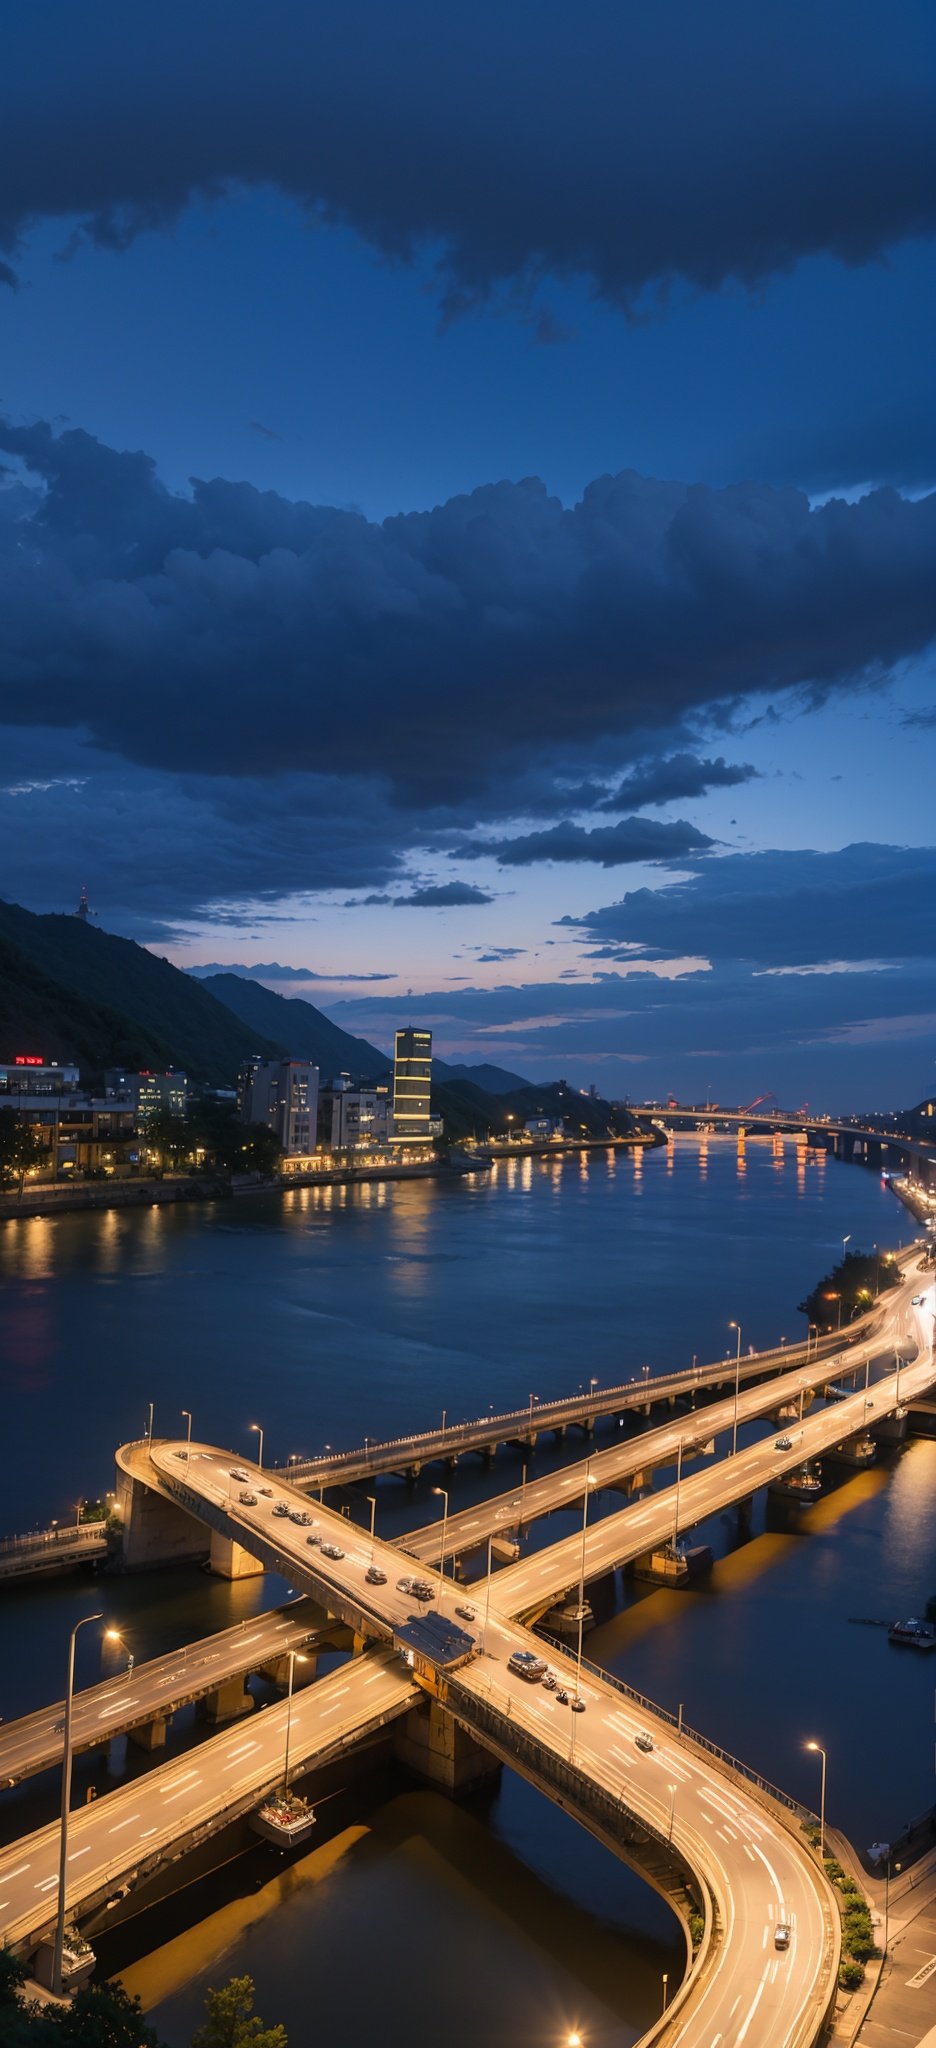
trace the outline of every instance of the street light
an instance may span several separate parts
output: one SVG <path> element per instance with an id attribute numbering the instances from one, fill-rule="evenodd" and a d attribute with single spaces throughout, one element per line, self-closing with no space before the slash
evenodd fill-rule
<path id="1" fill-rule="evenodd" d="M 492 1573 L 492 1556 L 493 1530 L 489 1533 L 487 1551 L 487 1574 L 485 1596 L 484 1625 L 482 1635 L 482 1647 L 485 1652 L 490 1610 L 490 1597 Z"/>
<path id="2" fill-rule="evenodd" d="M 435 1485 L 432 1489 L 433 1495 L 442 1497 L 444 1501 L 442 1528 L 442 1537 L 440 1567 L 440 1582 L 439 1603 L 440 1611 L 443 1603 L 444 1585 L 447 1523 L 449 1506 L 449 1494 L 445 1488 Z"/>
<path id="3" fill-rule="evenodd" d="M 375 1496 L 366 1496 L 371 1509 L 370 1526 L 371 1558 L 371 1565 L 374 1561 L 375 1524 L 377 1501 Z"/>
<path id="4" fill-rule="evenodd" d="M 729 1327 L 735 1329 L 737 1333 L 736 1362 L 733 1428 L 732 1455 L 736 1454 L 737 1446 L 738 1416 L 741 1349 L 742 1332 L 740 1323 L 731 1320 Z"/>
<path id="5" fill-rule="evenodd" d="M 113 1628 L 109 1628 L 104 1631 L 106 1641 L 121 1644 L 127 1652 L 128 1661 L 127 1666 L 127 1676 L 128 1682 L 132 1677 L 135 1659 L 134 1655 L 125 1639 L 119 1631 Z"/>
<path id="6" fill-rule="evenodd" d="M 884 1918 L 883 1960 L 886 1960 L 888 1948 L 889 1916 L 889 1892 L 891 1872 L 891 1857 L 889 1849 L 885 1865 L 885 1895 Z M 894 1875 L 899 1875 L 903 1866 L 898 1862 L 893 1865 Z"/>
<path id="7" fill-rule="evenodd" d="M 62 1972 L 65 1924 L 65 1894 L 68 1854 L 68 1828 L 71 1792 L 72 1762 L 72 1713 L 76 1639 L 80 1627 L 103 1620 L 103 1615 L 99 1613 L 81 1618 L 70 1631 L 63 1736 L 63 1761 L 57 1910 L 52 1969 L 52 1992 L 57 1997 L 62 1997 Z"/>
<path id="8" fill-rule="evenodd" d="M 808 1740 L 805 1746 L 809 1751 L 820 1754 L 821 1760 L 820 1822 L 820 1859 L 824 1861 L 825 1849 L 825 1817 L 826 1795 L 827 1751 L 815 1740 Z"/>
<path id="9" fill-rule="evenodd" d="M 815 1322 L 809 1322 L 807 1329 L 807 1341 L 806 1362 L 808 1365 L 810 1358 L 810 1339 L 811 1333 L 815 1333 L 816 1347 L 816 1356 L 818 1356 L 819 1340 L 819 1327 Z"/>
<path id="10" fill-rule="evenodd" d="M 586 1468 L 585 1486 L 583 1497 L 583 1518 L 578 1611 L 578 1632 L 576 1678 L 576 1697 L 580 1697 L 583 1647 L 584 1605 L 587 1531 L 590 1490 L 598 1483 L 590 1471 L 591 1459 L 589 1459 Z M 573 1717 L 572 1728 L 572 1744 L 574 1748 L 575 1720 Z"/>
<path id="11" fill-rule="evenodd" d="M 295 1663 L 300 1662 L 305 1663 L 308 1658 L 292 1649 L 287 1652 L 289 1668 L 284 1763 L 283 1791 L 284 1797 L 288 1792 L 289 1776 L 291 1721 Z"/>
<path id="12" fill-rule="evenodd" d="M 263 1466 L 264 1431 L 260 1425 L 252 1424 L 249 1427 L 249 1431 L 258 1435 L 258 1469 L 262 1470 Z"/>
<path id="13" fill-rule="evenodd" d="M 187 1419 L 187 1440 L 186 1461 L 190 1460 L 190 1449 L 192 1433 L 192 1416 L 190 1411 L 184 1410 L 180 1412 L 184 1420 Z"/>

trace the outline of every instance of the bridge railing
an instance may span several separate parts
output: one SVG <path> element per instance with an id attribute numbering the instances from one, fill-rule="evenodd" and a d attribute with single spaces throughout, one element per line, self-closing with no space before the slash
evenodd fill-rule
<path id="1" fill-rule="evenodd" d="M 581 1665 L 600 1681 L 626 1697 L 628 1701 L 667 1723 L 681 1736 L 712 1755 L 806 1825 L 818 1825 L 818 1818 L 812 1811 L 723 1747 L 691 1727 L 679 1716 L 666 1709 L 603 1667 L 584 1657 Z M 567 1645 L 543 1631 L 537 1631 L 539 1639 L 548 1643 L 551 1649 L 570 1661 Z"/>
<path id="2" fill-rule="evenodd" d="M 308 1459 L 296 1458 L 284 1466 L 269 1467 L 283 1481 L 324 1477 L 361 1464 L 372 1465 L 378 1460 L 451 1454 L 463 1440 L 476 1436 L 482 1441 L 546 1427 L 563 1415 L 600 1417 L 619 1405 L 664 1398 L 672 1393 L 689 1392 L 723 1376 L 734 1376 L 735 1362 L 730 1358 L 700 1366 L 634 1378 L 586 1395 L 560 1397 L 501 1414 L 466 1419 L 439 1429 L 368 1441 L 356 1448 Z M 744 1379 L 779 1365 L 790 1365 L 833 1356 L 857 1335 L 857 1325 L 852 1325 L 847 1333 L 831 1333 L 816 1342 L 777 1346 L 742 1358 L 741 1372 Z"/>
<path id="3" fill-rule="evenodd" d="M 97 1541 L 106 1543 L 106 1529 L 103 1522 L 35 1531 L 24 1535 L 16 1535 L 0 1538 L 0 1555 L 9 1555 L 42 1548 L 51 1548 Z"/>

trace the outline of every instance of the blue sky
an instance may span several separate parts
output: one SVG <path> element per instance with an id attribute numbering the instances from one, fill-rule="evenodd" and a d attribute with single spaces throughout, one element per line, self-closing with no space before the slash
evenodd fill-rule
<path id="1" fill-rule="evenodd" d="M 715 1085 L 725 1101 L 768 1086 L 833 1106 L 918 1098 L 931 1085 L 936 1001 L 931 848 L 934 590 L 932 14 L 916 4 L 752 10 L 733 0 L 697 8 L 483 6 L 456 21 L 408 0 L 393 15 L 360 0 L 315 19 L 296 6 L 119 9 L 102 0 L 90 38 L 57 3 L 11 11 L 7 57 L 23 88 L 1 143 L 0 573 L 8 631 L 0 660 L 0 889 L 36 910 L 70 907 L 84 881 L 102 920 L 187 964 L 261 962 L 355 1030 L 384 1038 L 403 1017 L 431 1015 L 441 1050 L 640 1095 Z M 673 915 L 650 916 L 652 892 L 672 897 Z"/>

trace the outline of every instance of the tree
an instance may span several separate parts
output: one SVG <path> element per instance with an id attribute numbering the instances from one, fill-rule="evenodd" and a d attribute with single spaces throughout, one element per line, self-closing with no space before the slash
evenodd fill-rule
<path id="1" fill-rule="evenodd" d="M 207 2019 L 193 2037 L 192 2048 L 287 2048 L 287 2036 L 281 2024 L 265 2029 L 260 2018 L 253 2013 L 255 1985 L 249 1976 L 231 1978 L 220 1990 L 209 1990 L 206 1999 Z"/>
<path id="2" fill-rule="evenodd" d="M 162 1165 L 176 1166 L 180 1160 L 188 1156 L 191 1146 L 190 1134 L 185 1119 L 161 1109 L 147 1119 L 143 1130 L 141 1143 L 148 1152 L 157 1154 Z"/>
<path id="3" fill-rule="evenodd" d="M 22 1194 L 27 1171 L 42 1164 L 48 1155 L 48 1150 L 35 1138 L 32 1128 L 21 1120 L 18 1112 L 5 1110 L 0 1115 L 0 1186 L 13 1186 L 18 1180 L 20 1194 Z"/>
<path id="4" fill-rule="evenodd" d="M 104 1982 L 90 1985 L 75 1994 L 69 2006 L 57 2009 L 55 2027 L 49 2038 L 52 2048 L 89 2048 L 161 2048 L 157 2035 L 144 2021 L 139 1998 L 130 1996 L 119 1982 Z"/>

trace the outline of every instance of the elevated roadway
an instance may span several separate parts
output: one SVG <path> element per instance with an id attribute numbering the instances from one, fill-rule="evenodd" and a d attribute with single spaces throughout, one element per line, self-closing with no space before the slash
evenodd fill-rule
<path id="1" fill-rule="evenodd" d="M 231 1681 L 334 1633 L 334 1623 L 322 1622 L 321 1610 L 300 1599 L 165 1655 L 134 1665 L 131 1674 L 124 1670 L 74 1695 L 71 1734 L 75 1753 L 103 1748 L 116 1737 L 160 1721 L 187 1704 L 203 1699 Z M 57 1702 L 0 1726 L 0 1785 L 9 1787 L 62 1761 L 64 1702 Z"/>
<path id="2" fill-rule="evenodd" d="M 675 1462 L 681 1444 L 684 1459 L 734 1424 L 735 1406 L 733 1389 L 730 1396 L 680 1413 L 663 1426 L 641 1432 L 558 1471 L 530 1480 L 444 1518 L 409 1533 L 397 1539 L 398 1547 L 423 1562 L 438 1563 L 443 1554 L 447 1557 L 467 1554 L 485 1544 L 489 1536 L 503 1536 L 548 1514 L 575 1506 L 589 1484 L 620 1487 L 658 1466 Z M 915 1263 L 904 1280 L 861 1325 L 866 1334 L 834 1350 L 740 1392 L 736 1411 L 739 1424 L 785 1409 L 798 1409 L 801 1395 L 809 1395 L 845 1374 L 851 1374 L 884 1357 L 890 1359 L 902 1338 L 913 1295 L 922 1282 Z"/>
<path id="3" fill-rule="evenodd" d="M 532 1401 L 523 1408 L 452 1423 L 443 1428 L 410 1434 L 386 1441 L 368 1438 L 363 1446 L 315 1459 L 291 1459 L 286 1466 L 269 1468 L 273 1477 L 314 1492 L 351 1484 L 385 1474 L 416 1476 L 426 1464 L 437 1462 L 452 1464 L 470 1451 L 490 1456 L 500 1443 L 515 1442 L 533 1446 L 540 1434 L 563 1434 L 576 1426 L 589 1435 L 597 1421 L 688 1396 L 703 1388 L 716 1389 L 735 1381 L 735 1359 L 731 1358 L 670 1373 L 645 1373 L 617 1385 L 599 1387 L 590 1381 L 588 1390 L 547 1402 Z M 809 1344 L 783 1346 L 741 1356 L 741 1383 L 783 1371 L 808 1354 L 822 1358 L 843 1347 L 840 1335 L 813 1340 Z"/>
<path id="4" fill-rule="evenodd" d="M 932 1346 L 934 1289 L 931 1281 L 920 1308 L 912 1309 L 920 1357 L 834 1405 L 782 1428 L 780 1435 L 791 1447 L 782 1450 L 773 1436 L 682 1480 L 677 1504 L 675 1486 L 591 1524 L 583 1541 L 581 1531 L 497 1573 L 491 1596 L 500 1611 L 529 1619 L 540 1615 L 581 1582 L 583 1568 L 586 1583 L 635 1560 L 712 1515 L 738 1502 L 764 1485 L 869 1428 L 933 1387 L 936 1377 Z"/>
<path id="5" fill-rule="evenodd" d="M 72 1813 L 66 1903 L 69 1916 L 82 1916 L 138 1885 L 225 1825 L 257 1807 L 279 1787 L 283 1776 L 287 1704 L 284 1700 L 207 1742 L 197 1749 Z M 410 1672 L 385 1652 L 378 1651 L 328 1675 L 293 1698 L 290 1725 L 291 1779 L 334 1759 L 405 1712 L 417 1695 Z M 50 1933 L 57 1904 L 59 1829 L 54 1823 L 0 1850 L 0 1940 L 27 1953 Z"/>
<path id="6" fill-rule="evenodd" d="M 815 2040 L 833 1992 L 838 1953 L 838 1921 L 828 1886 L 791 1812 L 727 1761 L 595 1672 L 587 1673 L 582 1688 L 586 1711 L 575 1716 L 552 1695 L 509 1672 L 509 1657 L 519 1647 L 538 1647 L 536 1640 L 511 1618 L 500 1595 L 508 1572 L 492 1581 L 492 1609 L 482 1630 L 475 1625 L 476 1655 L 456 1672 L 422 1671 L 421 1684 L 438 1698 L 460 1726 L 535 1782 L 622 1854 L 644 1867 L 648 1853 L 683 1864 L 706 1922 L 706 1941 L 667 2024 L 666 2039 L 687 2048 L 710 2048 L 713 2040 L 747 2042 L 750 2048 L 797 2048 Z M 401 1554 L 319 1505 L 311 1528 L 273 1513 L 278 1502 L 299 1514 L 306 1507 L 301 1491 L 278 1482 L 275 1498 L 244 1506 L 233 1492 L 231 1455 L 209 1445 L 155 1445 L 149 1453 L 161 1491 L 279 1568 L 354 1625 L 360 1637 L 389 1641 L 414 1612 L 414 1598 L 400 1586 Z M 450 1615 L 462 1596 L 427 1570 L 434 1605 Z M 773 1929 L 781 1919 L 793 1928 L 791 1952 L 773 1949 Z M 139 1826 L 146 1818 L 151 1776 L 133 1787 Z M 646 1727 L 652 1734 L 652 1750 L 638 1750 L 634 1737 Z M 386 1575 L 382 1585 L 367 1582 L 374 1568 Z M 322 1539 L 341 1555 L 325 1556 Z M 353 1669 L 369 1667 L 369 1652 Z"/>

